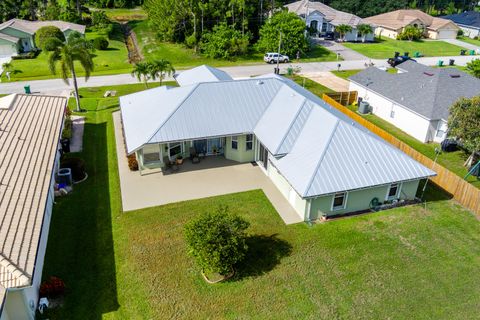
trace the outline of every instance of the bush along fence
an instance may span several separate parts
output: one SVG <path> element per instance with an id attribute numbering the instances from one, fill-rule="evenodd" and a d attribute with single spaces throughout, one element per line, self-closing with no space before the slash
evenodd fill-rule
<path id="1" fill-rule="evenodd" d="M 437 175 L 431 179 L 434 183 L 452 195 L 454 199 L 467 208 L 473 211 L 475 214 L 480 215 L 480 189 L 470 184 L 454 173 L 422 154 L 384 130 L 378 127 L 361 116 L 347 108 L 326 94 L 321 98 L 329 104 L 354 120 L 372 132 L 376 134 L 414 159 L 437 173 Z"/>

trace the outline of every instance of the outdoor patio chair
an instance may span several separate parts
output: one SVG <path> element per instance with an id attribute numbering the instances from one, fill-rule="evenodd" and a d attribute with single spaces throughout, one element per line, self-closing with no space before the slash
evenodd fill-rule
<path id="1" fill-rule="evenodd" d="M 173 173 L 178 171 L 179 170 L 179 166 L 174 162 L 170 161 L 169 157 L 167 156 L 165 156 L 163 160 L 164 163 L 166 168 L 170 170 Z"/>
<path id="2" fill-rule="evenodd" d="M 195 148 L 194 147 L 190 147 L 189 151 L 190 153 L 190 158 L 193 164 L 196 164 L 200 162 L 200 158 L 197 153 Z"/>

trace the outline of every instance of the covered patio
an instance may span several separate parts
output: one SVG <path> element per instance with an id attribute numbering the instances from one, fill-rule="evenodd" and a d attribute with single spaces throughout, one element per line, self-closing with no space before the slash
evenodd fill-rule
<path id="1" fill-rule="evenodd" d="M 125 153 L 126 148 L 124 144 L 120 116 L 120 111 L 113 114 L 122 199 L 123 210 L 128 211 L 171 203 L 221 195 L 257 189 L 262 189 L 265 194 L 286 224 L 297 223 L 303 221 L 286 199 L 258 165 L 250 163 L 240 164 L 234 161 L 228 160 L 221 156 L 213 156 L 207 157 L 197 164 L 192 164 L 189 159 L 185 159 L 184 163 L 179 166 L 178 172 L 160 172 L 144 175 L 129 170 Z"/>

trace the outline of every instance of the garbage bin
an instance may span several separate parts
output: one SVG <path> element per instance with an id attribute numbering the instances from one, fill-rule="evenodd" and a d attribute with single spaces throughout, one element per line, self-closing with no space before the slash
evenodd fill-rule
<path id="1" fill-rule="evenodd" d="M 460 55 L 463 55 L 461 56 L 465 55 L 466 51 L 467 50 L 462 49 L 461 51 L 460 49 Z"/>
<path id="2" fill-rule="evenodd" d="M 31 94 L 30 85 L 25 85 L 24 88 L 25 94 Z"/>
<path id="3" fill-rule="evenodd" d="M 449 62 L 449 66 L 454 66 L 455 64 L 455 60 L 454 59 L 450 59 Z"/>
<path id="4" fill-rule="evenodd" d="M 68 138 L 63 138 L 65 139 L 61 139 L 60 142 L 62 147 L 62 151 L 65 153 L 69 153 L 70 151 L 70 139 Z"/>
<path id="5" fill-rule="evenodd" d="M 404 52 L 404 56 L 407 57 L 409 56 L 409 52 Z"/>
<path id="6" fill-rule="evenodd" d="M 443 66 L 444 61 L 443 60 L 439 60 L 437 64 L 438 67 L 439 65 L 439 67 Z"/>
<path id="7" fill-rule="evenodd" d="M 471 55 L 475 55 L 475 50 L 470 50 L 469 53 Z"/>
<path id="8" fill-rule="evenodd" d="M 418 52 L 414 52 L 414 57 L 416 58 L 420 57 L 420 52 L 416 51 Z"/>
<path id="9" fill-rule="evenodd" d="M 278 74 L 277 75 L 280 73 L 280 69 L 275 67 L 274 70 L 274 74 Z"/>

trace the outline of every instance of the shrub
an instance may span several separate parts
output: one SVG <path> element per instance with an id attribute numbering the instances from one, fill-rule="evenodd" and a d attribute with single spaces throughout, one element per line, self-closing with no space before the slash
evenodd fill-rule
<path id="1" fill-rule="evenodd" d="M 138 171 L 139 168 L 137 159 L 136 158 L 135 154 L 132 154 L 127 156 L 129 169 L 132 171 Z"/>
<path id="2" fill-rule="evenodd" d="M 68 138 L 69 139 L 73 138 L 72 137 L 72 127 L 73 123 L 70 117 L 69 116 L 65 118 L 63 131 L 62 132 L 62 139 Z"/>
<path id="3" fill-rule="evenodd" d="M 67 158 L 63 160 L 62 159 L 60 167 L 63 168 L 70 168 L 72 172 L 72 177 L 75 182 L 83 180 L 86 176 L 85 167 L 85 162 L 83 159 L 77 158 Z"/>
<path id="4" fill-rule="evenodd" d="M 110 21 L 104 10 L 100 10 L 96 11 L 93 11 L 91 14 L 91 23 L 94 27 L 99 28 L 105 28 L 110 22 Z"/>
<path id="5" fill-rule="evenodd" d="M 414 41 L 421 39 L 423 36 L 423 31 L 419 28 L 414 26 L 408 25 L 410 26 L 405 27 L 403 31 L 397 35 L 397 39 L 400 40 L 405 40 Z"/>
<path id="6" fill-rule="evenodd" d="M 207 57 L 214 58 L 220 58 L 227 59 L 233 56 L 240 55 L 246 53 L 249 43 L 249 34 L 242 35 L 240 31 L 234 29 L 228 26 L 224 22 L 214 27 L 212 32 L 207 33 L 202 37 L 201 49 Z"/>
<path id="7" fill-rule="evenodd" d="M 64 281 L 60 279 L 52 276 L 48 280 L 43 282 L 40 287 L 40 296 L 43 297 L 57 297 L 64 294 L 65 290 L 65 286 Z"/>
<path id="8" fill-rule="evenodd" d="M 109 41 L 104 37 L 101 36 L 94 38 L 92 42 L 94 48 L 98 50 L 105 50 L 108 48 L 109 44 Z"/>
<path id="9" fill-rule="evenodd" d="M 464 35 L 464 31 L 461 29 L 460 28 L 457 32 L 457 36 L 458 36 L 460 37 Z"/>
<path id="10" fill-rule="evenodd" d="M 206 213 L 191 221 L 185 225 L 185 235 L 188 248 L 188 253 L 193 256 L 204 271 L 226 275 L 231 272 L 233 266 L 244 258 L 248 248 L 246 244 L 246 230 L 250 224 L 242 218 L 234 214 L 229 213 L 227 207 L 219 207 L 216 212 Z"/>
<path id="11" fill-rule="evenodd" d="M 29 52 L 25 53 L 21 53 L 15 56 L 12 56 L 11 59 L 14 60 L 19 60 L 34 59 L 37 57 L 40 52 L 40 50 L 34 48 Z"/>
<path id="12" fill-rule="evenodd" d="M 46 26 L 41 28 L 36 32 L 35 37 L 35 42 L 38 48 L 48 51 L 46 47 L 52 42 L 51 38 L 55 38 L 63 42 L 65 41 L 65 37 L 62 31 L 58 28 L 54 26 Z"/>
<path id="13" fill-rule="evenodd" d="M 197 39 L 195 35 L 196 34 L 193 34 L 189 36 L 185 39 L 185 45 L 189 48 L 194 48 L 197 44 Z"/>

